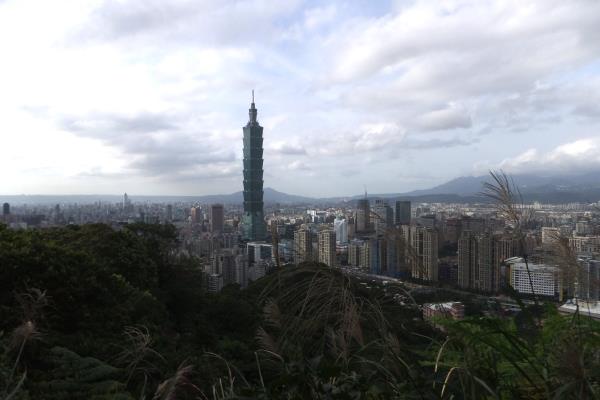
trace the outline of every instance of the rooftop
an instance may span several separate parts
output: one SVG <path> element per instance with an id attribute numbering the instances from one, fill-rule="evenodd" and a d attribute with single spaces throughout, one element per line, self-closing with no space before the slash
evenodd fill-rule
<path id="1" fill-rule="evenodd" d="M 575 299 L 571 299 L 561 306 L 560 306 L 558 310 L 563 313 L 574 314 L 578 307 L 580 315 L 588 316 L 595 319 L 600 319 L 600 302 L 594 301 L 589 302 L 580 300 L 576 302 Z"/>

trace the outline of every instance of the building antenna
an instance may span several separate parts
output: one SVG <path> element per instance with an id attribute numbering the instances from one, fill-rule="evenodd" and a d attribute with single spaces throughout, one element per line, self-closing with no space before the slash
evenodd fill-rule
<path id="1" fill-rule="evenodd" d="M 256 102 L 254 100 L 254 89 L 252 89 L 252 103 Z"/>

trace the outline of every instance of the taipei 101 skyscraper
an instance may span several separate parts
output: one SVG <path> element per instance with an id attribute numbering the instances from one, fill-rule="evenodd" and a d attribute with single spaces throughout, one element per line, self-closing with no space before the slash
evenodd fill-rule
<path id="1" fill-rule="evenodd" d="M 257 120 L 257 111 L 254 101 L 254 91 L 252 91 L 252 102 L 249 111 L 249 121 L 243 129 L 243 154 L 244 178 L 243 183 L 244 213 L 242 222 L 243 238 L 250 241 L 258 241 L 265 240 L 266 236 L 266 226 L 264 218 L 263 189 L 263 127 L 260 126 Z"/>

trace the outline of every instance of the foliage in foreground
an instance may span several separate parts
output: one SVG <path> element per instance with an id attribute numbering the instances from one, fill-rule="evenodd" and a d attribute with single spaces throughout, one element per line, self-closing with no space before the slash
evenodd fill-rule
<path id="1" fill-rule="evenodd" d="M 0 330 L 0 399 L 190 399 L 194 398 L 335 399 L 439 399 L 598 398 L 600 391 L 600 324 L 578 315 L 567 317 L 558 315 L 552 306 L 527 306 L 514 318 L 472 317 L 460 322 L 441 320 L 444 331 L 435 330 L 421 319 L 418 305 L 400 305 L 378 288 L 367 289 L 336 270 L 313 264 L 283 269 L 255 283 L 245 292 L 232 285 L 216 296 L 202 292 L 202 279 L 194 260 L 174 258 L 175 232 L 171 226 L 133 225 L 117 232 L 102 224 L 35 231 L 13 231 L 0 227 Z"/>

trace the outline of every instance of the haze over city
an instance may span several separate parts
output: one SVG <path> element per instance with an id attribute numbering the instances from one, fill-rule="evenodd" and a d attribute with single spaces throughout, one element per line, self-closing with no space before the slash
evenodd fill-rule
<path id="1" fill-rule="evenodd" d="M 289 193 L 319 197 L 360 194 L 366 184 L 370 192 L 400 192 L 431 187 L 458 176 L 478 175 L 499 167 L 510 173 L 553 173 L 588 172 L 600 169 L 600 3 L 592 1 L 434 1 L 322 2 L 293 0 L 269 1 L 54 1 L 0 0 L 0 111 L 2 194 L 94 194 L 198 195 L 235 192 L 241 189 L 242 126 L 246 123 L 251 90 L 255 89 L 260 122 L 265 128 L 265 186 Z"/>
<path id="2" fill-rule="evenodd" d="M 346 0 L 0 0 L 0 400 L 369 399 L 600 399 L 600 0 Z"/>

